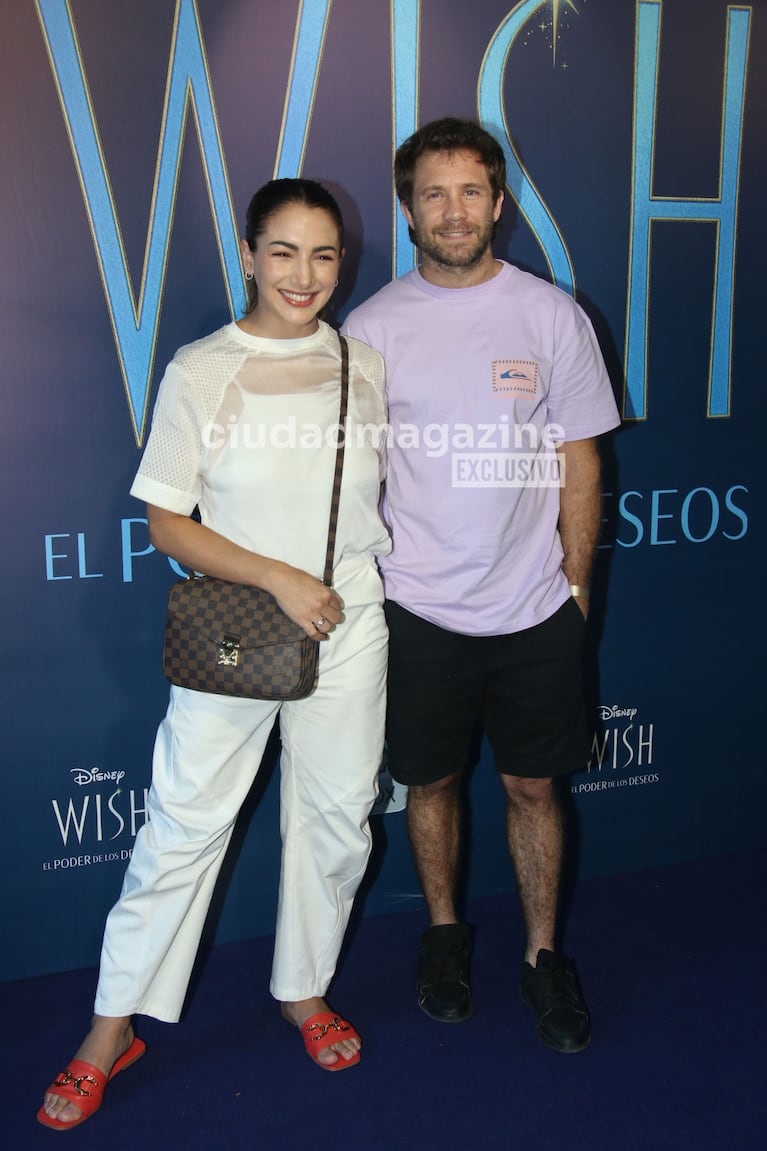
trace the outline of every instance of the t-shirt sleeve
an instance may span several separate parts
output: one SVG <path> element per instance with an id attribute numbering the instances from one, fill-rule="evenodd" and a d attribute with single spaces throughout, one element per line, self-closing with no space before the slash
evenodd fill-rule
<path id="1" fill-rule="evenodd" d="M 578 305 L 568 299 L 557 311 L 554 322 L 553 344 L 554 354 L 548 402 L 550 423 L 560 425 L 564 430 L 564 440 L 569 441 L 594 437 L 620 425 L 620 418 L 603 358 L 590 320 Z"/>
<path id="2" fill-rule="evenodd" d="M 341 326 L 341 334 L 355 338 L 370 347 L 375 346 L 372 342 L 364 321 L 364 308 L 356 308 L 349 315 Z"/>
<path id="3" fill-rule="evenodd" d="M 180 514 L 191 514 L 198 502 L 200 494 L 199 475 L 203 446 L 201 406 L 190 381 L 174 359 L 169 365 L 161 382 L 153 414 L 150 435 L 136 476 L 130 490 L 132 495 L 149 503 Z"/>

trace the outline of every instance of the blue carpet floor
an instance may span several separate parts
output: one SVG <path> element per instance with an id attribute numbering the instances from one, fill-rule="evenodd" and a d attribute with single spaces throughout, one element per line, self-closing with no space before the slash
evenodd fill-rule
<path id="1" fill-rule="evenodd" d="M 146 1057 L 109 1085 L 101 1112 L 65 1138 L 83 1151 L 218 1151 L 222 1148 L 274 1151 L 296 1147 L 353 1151 L 457 1151 L 467 1149 L 545 1151 L 755 1151 L 767 1147 L 764 1055 L 761 1046 L 767 1015 L 760 979 L 767 944 L 764 913 L 767 853 L 729 856 L 628 875 L 582 881 L 569 908 L 564 950 L 574 955 L 595 1028 L 590 1049 L 574 1057 L 552 1053 L 536 1039 L 533 1017 L 516 993 L 522 936 L 515 896 L 481 899 L 468 908 L 476 933 L 473 967 L 475 1015 L 463 1025 L 433 1023 L 416 1008 L 413 988 L 418 936 L 424 925 L 421 912 L 365 919 L 358 925 L 330 998 L 364 1036 L 364 1061 L 342 1074 L 328 1074 L 313 1066 L 267 993 L 272 941 L 265 939 L 216 947 L 208 955 L 182 1025 L 173 1027 L 142 1019 L 139 1030 L 149 1047 Z M 58 1137 L 34 1121 L 42 1090 L 72 1053 L 89 1018 L 95 971 L 84 971 L 0 986 L 5 1096 L 2 1144 L 13 1151 L 53 1147 Z"/>

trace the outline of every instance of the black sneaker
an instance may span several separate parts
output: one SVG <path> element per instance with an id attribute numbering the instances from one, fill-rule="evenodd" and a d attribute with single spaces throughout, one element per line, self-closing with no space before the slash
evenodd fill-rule
<path id="1" fill-rule="evenodd" d="M 538 1036 L 548 1046 L 562 1053 L 578 1053 L 588 1046 L 591 1035 L 590 1017 L 580 992 L 572 964 L 564 957 L 542 948 L 538 953 L 536 967 L 523 963 L 520 987 L 520 994 L 525 1003 L 536 1011 L 538 1025 L 537 1030 Z"/>
<path id="2" fill-rule="evenodd" d="M 469 927 L 463 924 L 450 924 L 431 927 L 421 936 L 417 983 L 418 1004 L 429 1017 L 440 1022 L 459 1022 L 468 1018 L 473 1010 L 468 971 L 471 945 L 471 932 Z"/>

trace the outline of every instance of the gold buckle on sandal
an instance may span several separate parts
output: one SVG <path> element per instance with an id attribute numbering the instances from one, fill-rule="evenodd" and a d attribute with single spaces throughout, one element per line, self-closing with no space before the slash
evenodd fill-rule
<path id="1" fill-rule="evenodd" d="M 347 1025 L 342 1025 L 340 1017 L 336 1016 L 327 1024 L 314 1023 L 306 1029 L 307 1033 L 316 1030 L 321 1033 L 311 1036 L 311 1041 L 315 1041 L 323 1039 L 329 1030 L 333 1030 L 343 1032 L 351 1028 Z"/>
<path id="2" fill-rule="evenodd" d="M 87 1074 L 78 1076 L 73 1076 L 67 1068 L 61 1073 L 61 1077 L 55 1082 L 54 1086 L 66 1086 L 71 1084 L 79 1096 L 90 1097 L 92 1093 L 81 1088 L 81 1083 L 87 1082 L 97 1088 L 99 1087 L 99 1083 L 91 1076 Z"/>

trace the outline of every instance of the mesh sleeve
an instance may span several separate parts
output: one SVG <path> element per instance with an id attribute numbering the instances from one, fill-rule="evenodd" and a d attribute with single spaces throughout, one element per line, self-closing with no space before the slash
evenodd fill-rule
<path id="1" fill-rule="evenodd" d="M 379 461 L 379 479 L 382 483 L 386 476 L 386 455 L 388 431 L 388 424 L 385 391 L 385 369 L 383 359 L 379 352 L 357 339 L 347 336 L 350 352 L 350 363 L 354 374 L 362 376 L 367 386 L 364 390 L 367 401 L 361 405 L 359 414 L 362 420 L 371 430 L 371 441 L 378 455 Z"/>
<path id="2" fill-rule="evenodd" d="M 384 362 L 381 354 L 368 345 L 353 337 L 347 336 L 350 349 L 350 362 L 372 388 L 376 396 L 380 410 L 379 414 L 382 421 L 386 421 L 385 392 L 385 381 Z"/>
<path id="3" fill-rule="evenodd" d="M 161 382 L 153 414 L 150 435 L 136 476 L 130 490 L 132 495 L 165 509 L 183 514 L 190 514 L 198 503 L 200 492 L 199 472 L 203 446 L 203 418 L 202 407 L 190 382 L 175 360 L 169 365 Z"/>

